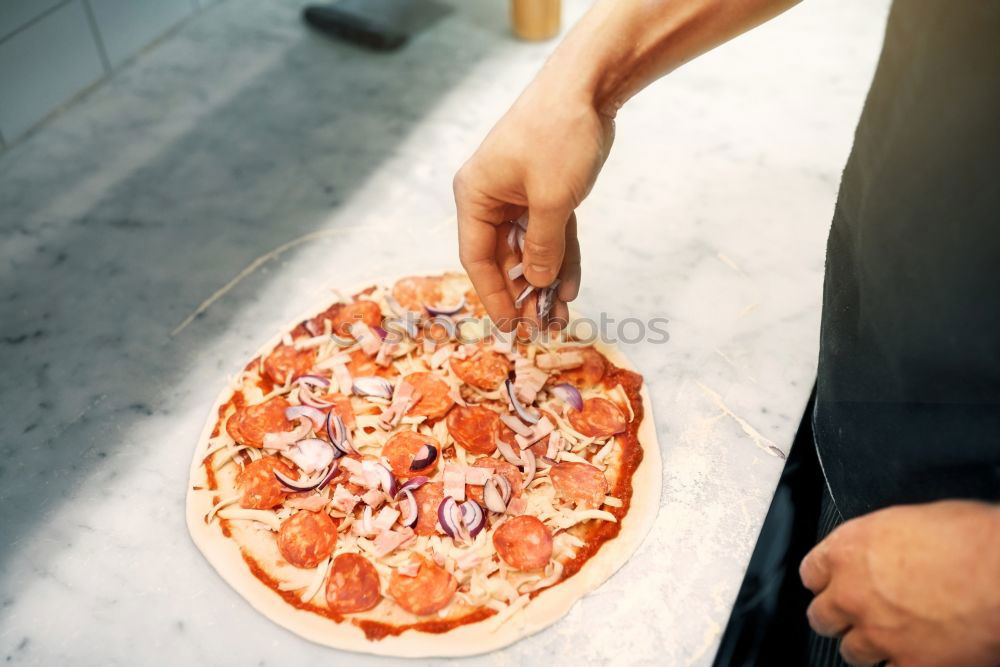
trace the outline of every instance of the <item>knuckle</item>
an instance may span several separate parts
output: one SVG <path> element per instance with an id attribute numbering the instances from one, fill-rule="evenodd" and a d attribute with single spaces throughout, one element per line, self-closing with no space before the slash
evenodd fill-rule
<path id="1" fill-rule="evenodd" d="M 526 239 L 524 249 L 524 253 L 531 256 L 533 262 L 553 262 L 559 259 L 560 254 L 560 250 L 552 244 L 538 242 Z"/>

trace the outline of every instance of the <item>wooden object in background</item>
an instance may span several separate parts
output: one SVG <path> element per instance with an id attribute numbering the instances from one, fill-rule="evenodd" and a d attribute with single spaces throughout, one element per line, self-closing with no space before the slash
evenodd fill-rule
<path id="1" fill-rule="evenodd" d="M 561 0 L 511 0 L 511 14 L 513 29 L 517 36 L 526 40 L 546 40 L 559 34 L 561 18 Z"/>

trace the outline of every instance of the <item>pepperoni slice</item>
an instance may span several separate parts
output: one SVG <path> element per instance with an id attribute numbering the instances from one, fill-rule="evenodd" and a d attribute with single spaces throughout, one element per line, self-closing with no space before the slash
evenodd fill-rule
<path id="1" fill-rule="evenodd" d="M 413 386 L 415 393 L 420 395 L 420 399 L 405 413 L 409 416 L 416 415 L 425 415 L 430 419 L 437 419 L 445 415 L 455 402 L 450 395 L 450 388 L 448 384 L 431 372 L 417 372 L 405 376 L 404 380 Z"/>
<path id="2" fill-rule="evenodd" d="M 560 348 L 560 351 L 579 351 L 583 353 L 583 363 L 579 367 L 562 371 L 556 379 L 556 383 L 568 382 L 580 388 L 591 388 L 597 386 L 602 379 L 606 371 L 605 357 L 591 347 L 582 348 L 576 347 Z"/>
<path id="3" fill-rule="evenodd" d="M 466 407 L 458 406 L 447 415 L 447 426 L 449 432 L 459 445 L 472 454 L 490 455 L 496 450 L 496 440 L 500 426 L 500 422 L 498 414 L 492 410 L 479 406 Z"/>
<path id="4" fill-rule="evenodd" d="M 504 523 L 493 534 L 493 544 L 500 558 L 514 569 L 526 571 L 543 568 L 549 563 L 553 550 L 553 539 L 551 531 L 538 518 L 528 515 L 522 515 L 513 518 Z"/>
<path id="5" fill-rule="evenodd" d="M 308 569 L 314 568 L 334 551 L 337 539 L 337 528 L 330 516 L 324 512 L 315 512 L 302 510 L 282 522 L 277 538 L 278 549 L 287 562 L 296 567 Z"/>
<path id="6" fill-rule="evenodd" d="M 333 320 L 333 332 L 342 336 L 351 336 L 350 325 L 356 322 L 361 322 L 371 327 L 380 326 L 382 321 L 381 309 L 378 304 L 372 301 L 363 299 L 342 306 L 336 313 Z"/>
<path id="7" fill-rule="evenodd" d="M 441 278 L 437 277 L 427 277 L 413 276 L 400 279 L 395 283 L 392 289 L 392 294 L 396 301 L 405 309 L 412 312 L 423 313 L 425 309 L 425 304 L 437 304 L 441 298 L 441 292 L 440 288 Z"/>
<path id="8" fill-rule="evenodd" d="M 316 361 L 316 352 L 315 348 L 298 350 L 292 345 L 282 345 L 276 347 L 263 362 L 264 373 L 279 385 L 283 385 L 287 381 L 309 373 Z"/>
<path id="9" fill-rule="evenodd" d="M 374 566 L 363 556 L 353 553 L 342 553 L 333 560 L 326 587 L 326 599 L 328 608 L 333 612 L 345 614 L 366 611 L 374 608 L 381 598 L 379 576 Z"/>
<path id="10" fill-rule="evenodd" d="M 444 608 L 451 600 L 459 584 L 449 572 L 424 558 L 416 576 L 410 577 L 395 571 L 391 575 L 388 591 L 390 596 L 404 609 L 415 615 L 422 616 L 433 614 Z"/>
<path id="11" fill-rule="evenodd" d="M 481 467 L 490 468 L 494 470 L 496 474 L 502 475 L 510 483 L 512 490 L 512 497 L 516 497 L 521 495 L 523 490 L 523 478 L 521 473 L 518 468 L 506 461 L 490 457 L 484 457 L 477 460 L 473 463 L 473 467 Z M 466 485 L 466 491 L 467 495 L 481 505 L 485 506 L 483 494 L 483 486 Z"/>
<path id="12" fill-rule="evenodd" d="M 425 484 L 413 492 L 418 508 L 417 521 L 415 527 L 416 534 L 422 536 L 437 535 L 438 508 L 444 497 L 443 490 L 443 483 L 437 482 Z"/>
<path id="13" fill-rule="evenodd" d="M 568 420 L 573 428 L 583 435 L 590 437 L 602 437 L 614 435 L 625 431 L 627 422 L 624 415 L 617 405 L 606 399 L 598 397 L 584 399 L 582 411 L 569 411 Z"/>
<path id="14" fill-rule="evenodd" d="M 234 440 L 242 444 L 260 448 L 263 444 L 263 438 L 266 433 L 276 433 L 294 430 L 296 424 L 285 418 L 285 409 L 289 407 L 289 403 L 281 396 L 276 396 L 262 403 L 241 408 L 227 421 L 227 431 Z"/>
<path id="15" fill-rule="evenodd" d="M 465 359 L 459 359 L 453 356 L 450 360 L 451 367 L 455 374 L 467 384 L 486 391 L 490 391 L 499 387 L 508 376 L 510 369 L 510 364 L 506 357 L 488 348 L 482 347 L 472 356 Z"/>
<path id="16" fill-rule="evenodd" d="M 288 493 L 274 475 L 274 471 L 279 471 L 292 479 L 298 479 L 298 473 L 283 463 L 275 456 L 268 456 L 246 465 L 236 478 L 236 484 L 242 494 L 239 502 L 242 507 L 250 509 L 271 509 L 281 504 L 286 497 Z"/>
<path id="17" fill-rule="evenodd" d="M 553 466 L 549 474 L 557 495 L 561 498 L 575 502 L 583 507 L 596 508 L 602 505 L 609 489 L 608 482 L 602 471 L 593 465 L 577 462 L 562 462 Z"/>
<path id="18" fill-rule="evenodd" d="M 429 444 L 436 448 L 440 455 L 441 445 L 435 438 L 412 431 L 407 430 L 398 432 L 389 438 L 382 450 L 382 454 L 388 461 L 394 475 L 398 478 L 406 478 L 424 475 L 430 477 L 434 476 L 440 457 L 435 458 L 434 462 L 425 468 L 416 471 L 409 469 L 416 456 L 425 444 Z"/>

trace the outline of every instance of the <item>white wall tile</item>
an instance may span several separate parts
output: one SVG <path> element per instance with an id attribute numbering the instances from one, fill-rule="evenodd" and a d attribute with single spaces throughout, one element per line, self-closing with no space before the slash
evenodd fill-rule
<path id="1" fill-rule="evenodd" d="M 6 36 L 57 5 L 65 3 L 67 0 L 0 0 L 0 39 Z"/>
<path id="2" fill-rule="evenodd" d="M 0 42 L 0 130 L 9 143 L 30 128 L 56 107 L 101 78 L 105 74 L 81 1 L 73 0 L 8 38 Z"/>
<path id="3" fill-rule="evenodd" d="M 191 0 L 88 0 L 93 13 L 102 42 L 112 67 L 116 67 L 161 35 L 194 10 Z"/>

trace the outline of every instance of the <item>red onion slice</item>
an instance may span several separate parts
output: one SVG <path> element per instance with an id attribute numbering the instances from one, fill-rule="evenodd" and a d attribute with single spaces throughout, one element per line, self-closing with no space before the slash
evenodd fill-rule
<path id="1" fill-rule="evenodd" d="M 352 454 L 357 452 L 348 438 L 348 430 L 340 416 L 331 410 L 327 415 L 326 428 L 327 434 L 331 442 L 336 449 L 343 454 Z"/>
<path id="2" fill-rule="evenodd" d="M 506 238 L 507 244 L 509 248 L 512 253 L 518 253 L 517 240 L 517 235 L 518 227 L 512 224 L 509 230 Z"/>
<path id="3" fill-rule="evenodd" d="M 486 519 L 485 514 L 479 504 L 472 500 L 464 501 L 460 506 L 462 518 L 471 538 L 475 538 L 481 530 L 485 527 Z"/>
<path id="4" fill-rule="evenodd" d="M 373 470 L 379 480 L 379 485 L 386 494 L 390 497 L 395 497 L 398 491 L 397 483 L 390 469 L 383 464 L 379 462 L 364 460 L 362 466 Z"/>
<path id="5" fill-rule="evenodd" d="M 583 401 L 582 396 L 578 389 L 571 384 L 566 383 L 562 383 L 552 387 L 551 392 L 557 399 L 568 404 L 576 410 L 583 410 Z"/>
<path id="6" fill-rule="evenodd" d="M 336 475 L 339 470 L 339 460 L 334 459 L 332 466 L 327 474 L 316 488 L 318 491 L 322 491 L 331 481 Z"/>
<path id="7" fill-rule="evenodd" d="M 438 520 L 442 528 L 449 537 L 455 538 L 460 536 L 465 527 L 463 522 L 455 500 L 450 496 L 446 496 L 439 505 L 438 510 Z"/>
<path id="8" fill-rule="evenodd" d="M 329 442 L 316 438 L 302 439 L 283 452 L 284 456 L 293 462 L 303 473 L 310 474 L 318 470 L 326 470 L 336 457 L 336 450 Z"/>
<path id="9" fill-rule="evenodd" d="M 424 307 L 427 312 L 434 316 L 444 315 L 447 316 L 455 315 L 465 307 L 466 303 L 464 295 L 457 304 L 452 306 L 438 306 L 436 307 L 424 304 Z"/>
<path id="10" fill-rule="evenodd" d="M 560 281 L 557 277 L 552 284 L 540 290 L 536 305 L 536 309 L 538 318 L 543 321 L 549 316 L 555 301 L 555 293 Z"/>
<path id="11" fill-rule="evenodd" d="M 276 469 L 274 473 L 276 479 L 285 487 L 289 490 L 295 492 L 303 492 L 310 491 L 319 487 L 331 475 L 325 470 L 321 475 L 309 478 L 304 478 L 296 480 L 291 478 Z"/>
<path id="12" fill-rule="evenodd" d="M 516 413 L 520 419 L 532 425 L 538 423 L 539 417 L 528 411 L 520 402 L 517 398 L 514 386 L 514 382 L 508 378 L 505 382 L 505 389 L 508 400 Z"/>
<path id="13" fill-rule="evenodd" d="M 374 332 L 378 335 L 380 339 L 385 340 L 388 334 L 386 330 L 380 326 L 375 326 L 371 327 Z"/>
<path id="14" fill-rule="evenodd" d="M 495 475 L 488 480 L 484 486 L 484 499 L 487 509 L 496 513 L 504 513 L 506 510 L 506 500 L 504 500 L 504 495 L 500 480 L 506 483 L 506 479 L 501 476 Z"/>
<path id="15" fill-rule="evenodd" d="M 431 465 L 436 460 L 438 453 L 437 448 L 428 443 L 423 445 L 411 463 L 409 470 L 414 471 L 419 471 L 424 469 Z"/>
<path id="16" fill-rule="evenodd" d="M 513 489 L 508 479 L 502 475 L 496 475 L 498 486 L 501 492 L 504 503 L 508 503 L 511 498 Z"/>
<path id="17" fill-rule="evenodd" d="M 397 491 L 396 498 L 401 494 L 407 491 L 414 491 L 430 481 L 430 478 L 425 476 L 418 476 L 409 479 L 401 485 Z"/>
<path id="18" fill-rule="evenodd" d="M 373 519 L 373 511 L 371 505 L 366 505 L 362 513 L 361 524 L 362 529 L 367 536 L 374 532 Z"/>
<path id="19" fill-rule="evenodd" d="M 322 333 L 311 319 L 307 319 L 301 323 L 308 333 L 313 337 L 318 336 Z"/>
<path id="20" fill-rule="evenodd" d="M 316 398 L 311 389 L 310 385 L 304 384 L 300 386 L 298 396 L 299 400 L 302 404 L 317 408 L 324 409 L 331 407 L 335 404 Z"/>
<path id="21" fill-rule="evenodd" d="M 300 385 L 305 385 L 321 387 L 330 387 L 330 379 L 317 375 L 308 374 L 300 376 L 296 379 L 296 383 Z"/>
<path id="22" fill-rule="evenodd" d="M 514 304 L 515 308 L 520 308 L 524 302 L 530 295 L 534 291 L 534 287 L 531 285 L 527 285 L 522 291 L 515 299 Z"/>
<path id="23" fill-rule="evenodd" d="M 384 378 L 376 376 L 364 376 L 353 379 L 353 392 L 362 396 L 374 396 L 388 400 L 392 398 L 393 389 L 392 385 Z"/>
<path id="24" fill-rule="evenodd" d="M 533 480 L 536 473 L 537 467 L 536 457 L 530 448 L 528 449 L 522 450 L 521 455 L 524 462 L 524 479 L 523 484 L 525 487 Z"/>
<path id="25" fill-rule="evenodd" d="M 516 466 L 520 466 L 524 463 L 516 453 L 511 445 L 498 438 L 495 440 L 497 448 L 501 454 L 507 461 Z"/>
<path id="26" fill-rule="evenodd" d="M 401 525 L 408 527 L 413 527 L 416 523 L 418 516 L 418 506 L 414 495 L 411 489 L 407 488 L 402 488 L 401 493 L 403 494 L 405 503 L 401 515 L 400 521 Z"/>
<path id="27" fill-rule="evenodd" d="M 285 418 L 292 421 L 300 417 L 306 417 L 312 422 L 316 430 L 322 430 L 326 421 L 326 415 L 321 411 L 314 407 L 306 405 L 300 405 L 298 406 L 291 406 L 285 409 Z"/>

